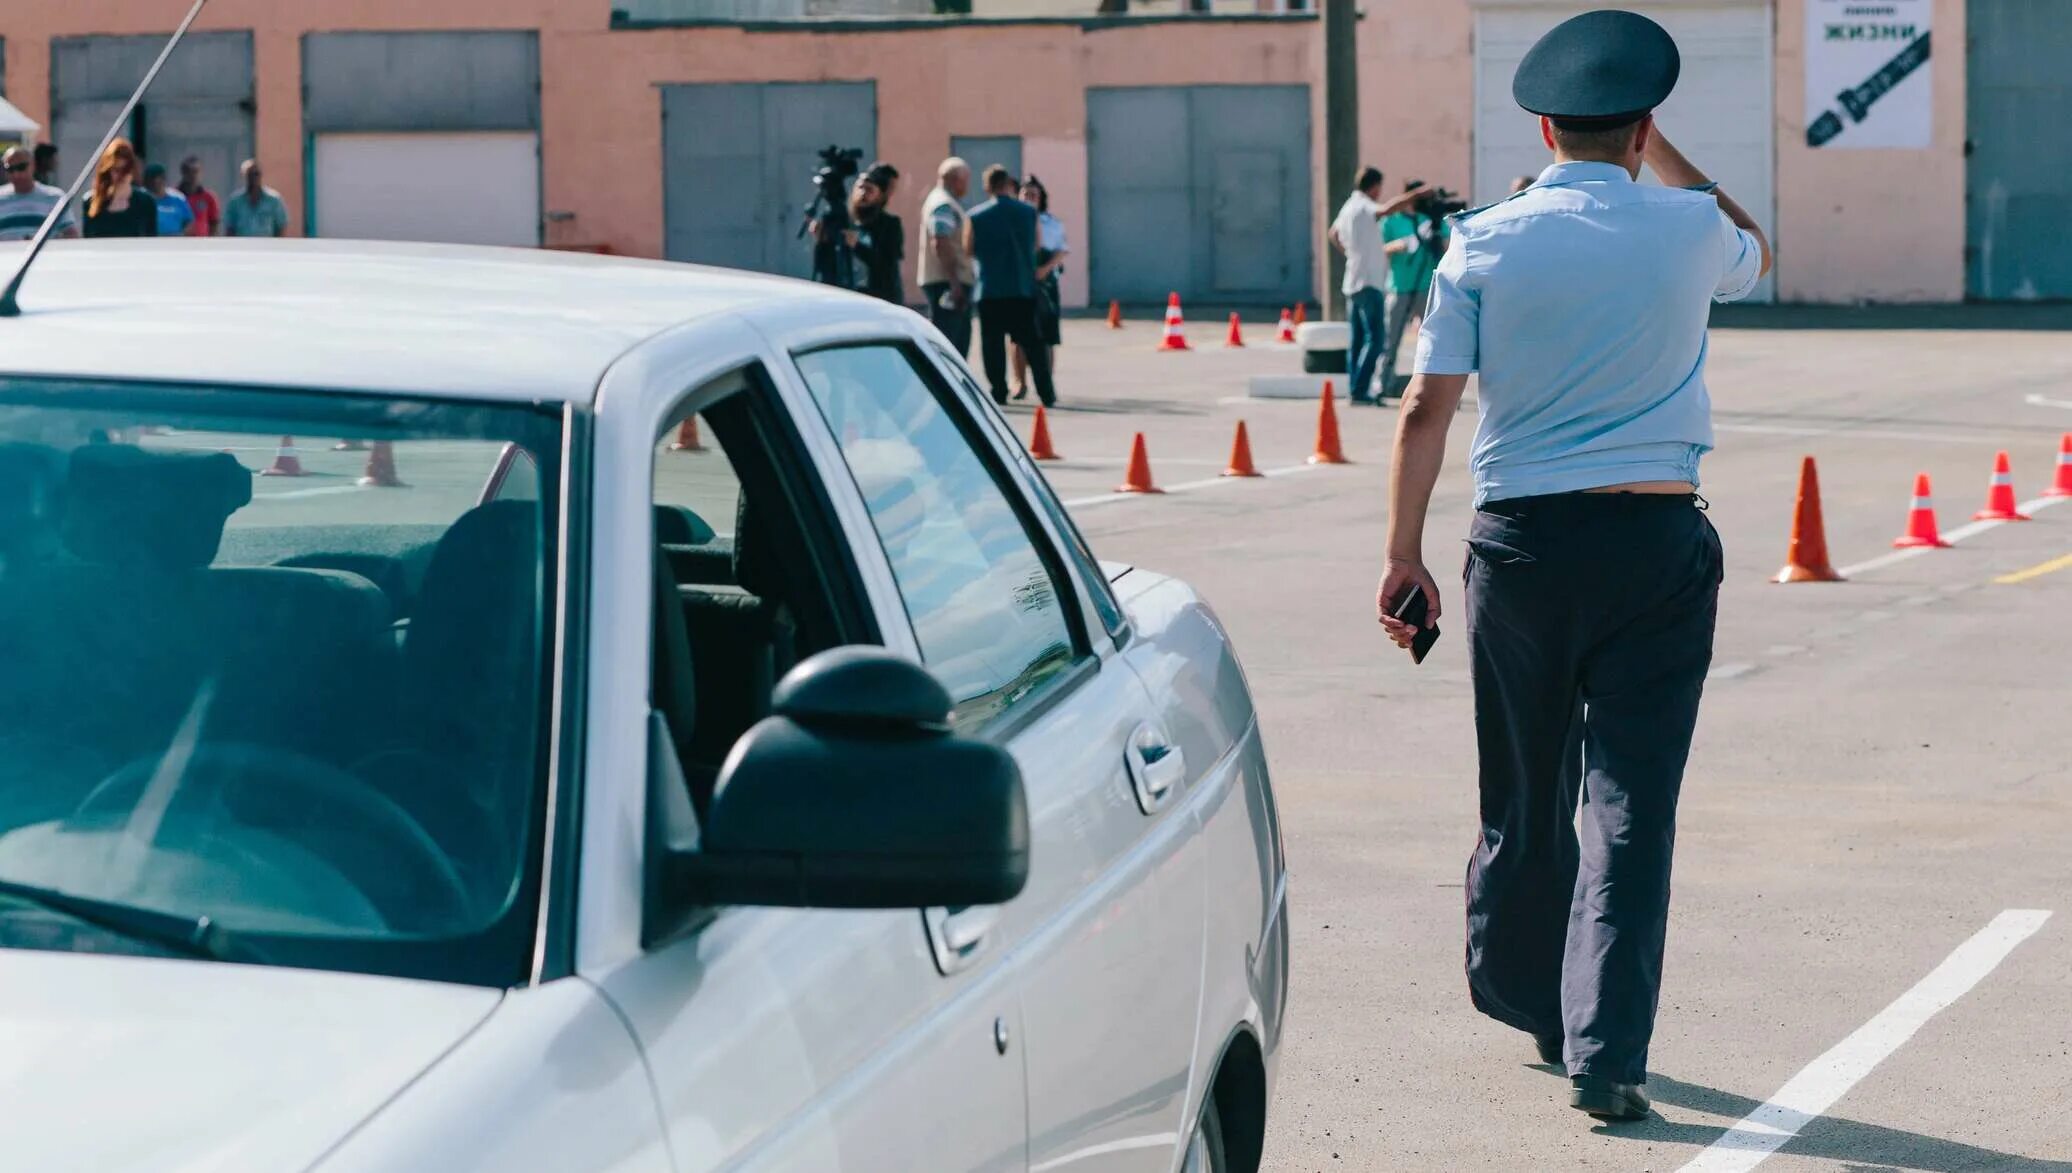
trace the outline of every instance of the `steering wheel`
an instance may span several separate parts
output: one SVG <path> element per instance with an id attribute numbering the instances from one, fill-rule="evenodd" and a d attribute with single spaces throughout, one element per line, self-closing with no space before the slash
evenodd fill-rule
<path id="1" fill-rule="evenodd" d="M 436 925 L 465 925 L 474 901 L 449 855 L 410 813 L 390 797 L 340 768 L 292 751 L 257 744 L 232 742 L 198 745 L 181 768 L 153 838 L 155 843 L 168 825 L 200 815 L 195 804 L 212 798 L 216 808 L 235 809 L 241 820 L 260 826 L 292 826 L 319 821 L 306 800 L 323 803 L 327 826 L 349 828 L 338 840 L 369 842 L 380 846 L 355 867 L 342 865 L 333 853 L 293 837 L 360 888 L 396 888 L 386 899 L 366 893 L 393 926 L 400 911 L 420 913 L 411 920 Z M 164 755 L 149 755 L 130 761 L 96 785 L 65 820 L 71 823 L 107 818 L 128 819 L 164 762 Z M 402 880 L 382 881 L 401 862 Z M 400 860 L 392 849 L 405 848 Z"/>

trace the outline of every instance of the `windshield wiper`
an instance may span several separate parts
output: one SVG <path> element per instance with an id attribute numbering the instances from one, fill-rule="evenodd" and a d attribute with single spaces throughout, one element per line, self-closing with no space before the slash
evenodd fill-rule
<path id="1" fill-rule="evenodd" d="M 111 901 L 0 879 L 0 897 L 30 904 L 129 939 L 160 947 L 180 956 L 213 960 L 259 960 L 247 944 L 234 939 L 208 916 L 190 916 Z"/>

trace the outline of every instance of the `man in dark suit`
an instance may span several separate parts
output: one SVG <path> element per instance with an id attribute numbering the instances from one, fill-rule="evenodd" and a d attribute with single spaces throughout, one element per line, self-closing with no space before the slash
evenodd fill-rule
<path id="1" fill-rule="evenodd" d="M 1036 265 L 1038 218 L 1035 208 L 1015 198 L 1016 179 L 998 164 L 984 172 L 984 188 L 991 198 L 970 213 L 967 229 L 967 249 L 977 269 L 976 300 L 981 329 L 981 350 L 990 392 L 997 403 L 1006 404 L 1006 341 L 1011 338 L 1023 349 L 1042 404 L 1052 406 L 1056 401 L 1049 356 L 1038 329 Z"/>

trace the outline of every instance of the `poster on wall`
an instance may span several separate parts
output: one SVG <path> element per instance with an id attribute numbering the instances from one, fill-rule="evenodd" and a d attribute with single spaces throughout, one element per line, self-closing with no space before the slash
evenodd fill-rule
<path id="1" fill-rule="evenodd" d="M 1931 145 L 1933 127 L 1930 28 L 1934 0 L 1806 0 L 1805 78 L 1807 145 L 1814 148 L 1925 148 Z"/>

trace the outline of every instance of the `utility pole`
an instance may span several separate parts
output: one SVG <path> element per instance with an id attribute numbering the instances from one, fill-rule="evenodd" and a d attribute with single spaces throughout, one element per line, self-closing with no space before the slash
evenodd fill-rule
<path id="1" fill-rule="evenodd" d="M 1342 185 L 1350 183 L 1359 164 L 1358 92 L 1355 0 L 1322 0 L 1321 32 L 1323 37 L 1325 146 L 1324 207 L 1327 218 L 1333 210 Z M 1326 244 L 1323 283 L 1318 299 L 1328 319 L 1343 320 L 1347 311 L 1341 291 L 1345 257 Z"/>

